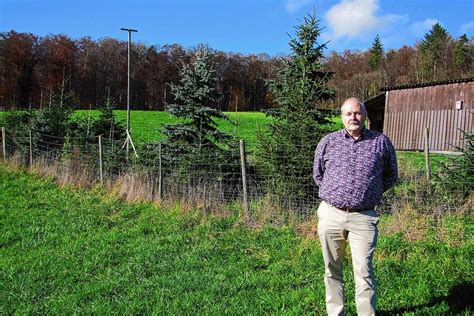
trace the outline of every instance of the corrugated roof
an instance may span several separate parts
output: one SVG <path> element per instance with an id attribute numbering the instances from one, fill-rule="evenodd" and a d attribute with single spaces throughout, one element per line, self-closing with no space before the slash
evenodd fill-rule
<path id="1" fill-rule="evenodd" d="M 460 83 L 468 82 L 472 82 L 474 81 L 474 77 L 470 77 L 470 78 L 457 79 L 442 81 L 438 81 L 426 83 L 418 84 L 413 84 L 394 86 L 388 86 L 380 88 L 380 91 L 401 90 L 404 89 L 408 89 L 424 87 L 431 86 L 442 85 Z"/>

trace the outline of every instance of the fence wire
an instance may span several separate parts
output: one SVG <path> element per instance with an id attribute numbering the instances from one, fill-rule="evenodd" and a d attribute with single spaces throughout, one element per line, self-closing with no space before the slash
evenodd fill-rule
<path id="1" fill-rule="evenodd" d="M 188 150 L 154 142 L 135 143 L 136 151 L 131 148 L 127 149 L 125 140 L 116 140 L 103 137 L 78 137 L 57 137 L 31 131 L 11 132 L 5 131 L 4 159 L 18 164 L 41 170 L 57 178 L 60 182 L 84 185 L 94 185 L 100 183 L 116 187 L 120 195 L 131 200 L 137 200 L 181 202 L 213 211 L 234 206 L 247 214 L 251 220 L 286 220 L 290 218 L 304 220 L 313 217 L 319 204 L 318 190 L 312 179 L 312 156 L 307 158 L 308 164 L 303 166 L 295 161 L 294 157 L 281 150 L 277 159 L 282 162 L 277 175 L 268 170 L 262 171 L 255 153 L 257 143 L 247 143 L 243 152 L 239 143 L 230 144 L 225 148 L 219 148 L 213 145 L 204 145 Z M 381 212 L 392 212 L 408 205 L 437 215 L 468 206 L 468 211 L 472 211 L 472 164 L 466 164 L 464 170 L 468 176 L 453 185 L 450 178 L 443 177 L 451 160 L 459 159 L 460 155 L 428 154 L 428 163 L 424 152 L 397 152 L 400 180 L 395 187 L 384 194 L 383 201 L 377 210 Z M 308 148 L 292 146 L 303 151 Z"/>

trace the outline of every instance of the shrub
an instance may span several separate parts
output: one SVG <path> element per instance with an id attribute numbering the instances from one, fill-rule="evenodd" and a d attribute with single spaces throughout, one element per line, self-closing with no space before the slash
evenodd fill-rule
<path id="1" fill-rule="evenodd" d="M 440 170 L 434 179 L 434 183 L 437 191 L 442 198 L 447 199 L 454 199 L 463 202 L 471 196 L 474 189 L 474 134 L 463 132 L 464 134 L 465 144 L 463 148 L 457 147 L 460 152 L 460 155 L 451 157 L 445 162 L 441 164 Z"/>

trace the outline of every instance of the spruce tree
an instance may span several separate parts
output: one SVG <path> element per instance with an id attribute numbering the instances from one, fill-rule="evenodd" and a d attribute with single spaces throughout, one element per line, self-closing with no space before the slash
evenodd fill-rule
<path id="1" fill-rule="evenodd" d="M 319 109 L 318 105 L 325 101 L 334 98 L 334 90 L 326 84 L 331 77 L 330 73 L 326 72 L 322 63 L 323 51 L 326 47 L 326 43 L 317 43 L 321 32 L 318 22 L 314 14 L 305 18 L 300 25 L 296 26 L 296 37 L 290 39 L 291 55 L 283 61 L 283 67 L 278 71 L 276 80 L 268 82 L 269 88 L 279 108 L 269 113 L 273 119 L 269 126 L 268 132 L 260 132 L 259 137 L 259 143 L 257 153 L 257 161 L 260 169 L 267 177 L 271 177 L 269 190 L 275 193 L 283 200 L 290 202 L 295 199 L 308 198 L 308 194 L 314 187 L 312 176 L 312 167 L 314 151 L 321 138 L 327 133 L 330 122 L 330 112 Z"/>
<path id="2" fill-rule="evenodd" d="M 384 52 L 382 43 L 380 38 L 378 34 L 377 34 L 375 38 L 371 48 L 369 52 L 370 52 L 369 60 L 368 61 L 370 66 L 372 70 L 377 70 L 379 69 L 384 57 Z"/>
<path id="3" fill-rule="evenodd" d="M 30 127 L 34 135 L 37 135 L 34 140 L 35 141 L 48 144 L 47 150 L 52 152 L 59 151 L 64 141 L 64 137 L 72 130 L 71 118 L 74 113 L 74 109 L 77 105 L 77 98 L 73 91 L 66 88 L 68 84 L 68 79 L 63 81 L 57 92 L 52 95 L 51 102 L 49 106 L 36 111 L 31 121 L 31 125 Z"/>
<path id="4" fill-rule="evenodd" d="M 462 34 L 457 41 L 453 49 L 453 63 L 463 71 L 468 72 L 472 69 L 472 58 L 474 54 L 474 46 L 470 43 L 468 38 L 466 34 Z"/>
<path id="5" fill-rule="evenodd" d="M 205 45 L 200 45 L 193 53 L 191 65 L 184 65 L 180 71 L 180 84 L 170 84 L 171 90 L 174 97 L 174 103 L 167 106 L 166 111 L 178 119 L 179 123 L 164 126 L 164 133 L 166 137 L 165 146 L 165 158 L 167 162 L 180 167 L 183 172 L 193 171 L 193 173 L 201 175 L 210 170 L 223 170 L 229 162 L 225 160 L 231 147 L 230 142 L 232 138 L 218 129 L 216 119 L 229 119 L 226 115 L 215 108 L 221 93 L 217 89 L 217 76 L 213 66 L 213 55 L 211 49 Z"/>
<path id="6" fill-rule="evenodd" d="M 431 30 L 426 34 L 419 46 L 421 56 L 423 65 L 423 79 L 426 80 L 431 81 L 443 79 L 442 72 L 443 68 L 440 66 L 444 65 L 446 69 L 447 63 L 447 53 L 448 45 L 451 40 L 451 36 L 447 31 L 439 22 L 433 25 Z"/>

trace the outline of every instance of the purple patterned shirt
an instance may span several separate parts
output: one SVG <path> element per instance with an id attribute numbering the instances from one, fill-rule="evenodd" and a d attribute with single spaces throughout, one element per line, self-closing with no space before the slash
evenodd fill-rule
<path id="1" fill-rule="evenodd" d="M 359 139 L 355 140 L 344 129 L 327 135 L 319 142 L 315 152 L 313 171 L 314 180 L 319 188 L 319 197 L 326 202 L 339 208 L 365 209 L 380 204 L 383 193 L 394 185 L 398 177 L 398 170 L 395 150 L 390 140 L 382 133 L 364 128 Z"/>

